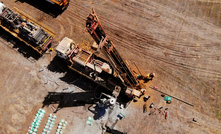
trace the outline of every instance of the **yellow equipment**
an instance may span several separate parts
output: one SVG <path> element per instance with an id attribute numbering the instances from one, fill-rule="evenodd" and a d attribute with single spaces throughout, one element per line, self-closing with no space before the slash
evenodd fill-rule
<path id="1" fill-rule="evenodd" d="M 49 0 L 56 4 L 60 6 L 67 7 L 69 4 L 70 0 Z"/>

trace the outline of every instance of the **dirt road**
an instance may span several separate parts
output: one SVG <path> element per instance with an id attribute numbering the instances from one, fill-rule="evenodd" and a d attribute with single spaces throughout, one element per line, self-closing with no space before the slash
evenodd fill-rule
<path id="1" fill-rule="evenodd" d="M 122 57 L 130 63 L 130 66 L 135 69 L 132 63 L 133 61 L 138 65 L 144 75 L 150 72 L 156 72 L 156 77 L 148 84 L 152 86 L 156 86 L 161 90 L 188 102 L 195 106 L 192 107 L 173 99 L 171 104 L 165 104 L 160 93 L 148 88 L 147 95 L 152 95 L 148 103 L 154 102 L 156 107 L 164 106 L 169 108 L 170 114 L 168 120 L 156 112 L 156 115 L 142 114 L 142 107 L 144 103 L 141 99 L 137 103 L 133 103 L 127 111 L 125 119 L 119 121 L 115 128 L 123 132 L 131 133 L 217 133 L 221 133 L 221 89 L 221 32 L 220 28 L 221 24 L 221 2 L 217 0 L 216 2 L 206 2 L 202 0 L 175 0 L 171 1 L 165 0 L 157 0 L 153 1 L 147 0 L 89 0 L 85 1 L 79 0 L 72 0 L 68 8 L 61 14 L 55 14 L 51 13 L 50 8 L 45 8 L 46 5 L 26 0 L 4 0 L 3 2 L 10 7 L 17 7 L 52 29 L 57 33 L 56 42 L 60 41 L 65 36 L 70 37 L 78 43 L 87 42 L 93 43 L 93 41 L 89 34 L 83 32 L 87 15 L 91 12 L 91 8 L 94 8 L 108 36 L 112 40 Z M 2 101 L 0 108 L 0 133 L 26 133 L 37 109 L 40 108 L 45 96 L 52 91 L 60 90 L 54 83 L 49 86 L 44 86 L 45 78 L 49 74 L 44 74 L 39 78 L 39 73 L 38 69 L 45 65 L 49 65 L 50 56 L 46 55 L 42 57 L 37 61 L 33 63 L 23 56 L 6 45 L 8 42 L 4 40 L 0 45 L 1 57 L 1 77 L 0 79 L 1 93 L 0 97 Z M 62 117 L 63 113 L 67 113 L 77 118 L 69 117 L 70 125 L 67 129 L 66 133 L 81 133 L 88 113 L 79 114 L 86 108 L 83 106 L 70 108 L 64 111 L 60 110 L 58 113 Z M 59 73 L 49 72 L 51 76 L 50 79 L 58 79 L 65 73 Z M 92 132 L 88 127 L 83 133 L 100 133 L 97 129 Z M 193 118 L 197 118 L 200 125 L 190 122 Z M 78 124 L 73 121 L 82 122 Z"/>

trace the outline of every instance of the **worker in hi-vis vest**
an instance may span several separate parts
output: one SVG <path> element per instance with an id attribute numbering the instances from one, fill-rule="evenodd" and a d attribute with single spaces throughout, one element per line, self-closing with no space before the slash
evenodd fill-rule
<path id="1" fill-rule="evenodd" d="M 140 80 L 144 80 L 144 83 L 149 82 L 147 81 L 152 80 L 155 75 L 155 73 L 150 73 L 145 76 L 141 75 L 137 75 L 137 79 Z"/>

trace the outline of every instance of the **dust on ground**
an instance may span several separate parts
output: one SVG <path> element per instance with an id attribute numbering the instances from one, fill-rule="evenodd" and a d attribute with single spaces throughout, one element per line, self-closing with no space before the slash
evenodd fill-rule
<path id="1" fill-rule="evenodd" d="M 122 132 L 133 133 L 221 133 L 220 121 L 221 117 L 221 93 L 220 89 L 221 85 L 221 54 L 220 50 L 221 38 L 220 24 L 221 20 L 220 1 L 186 0 L 176 0 L 172 1 L 164 0 L 147 1 L 143 0 L 119 0 L 105 1 L 101 0 L 85 1 L 77 0 L 71 1 L 69 7 L 61 14 L 53 14 L 48 7 L 47 11 L 43 5 L 38 5 L 26 0 L 4 0 L 5 5 L 21 9 L 45 25 L 54 30 L 57 34 L 55 41 L 56 43 L 66 36 L 73 39 L 78 43 L 87 42 L 92 43 L 93 41 L 89 34 L 83 32 L 87 15 L 91 12 L 91 8 L 94 8 L 97 13 L 103 27 L 123 58 L 128 61 L 133 69 L 136 69 L 132 62 L 136 63 L 143 74 L 151 72 L 156 72 L 156 77 L 147 85 L 156 86 L 162 91 L 186 101 L 194 105 L 194 108 L 172 98 L 172 104 L 166 104 L 160 93 L 148 88 L 146 94 L 152 97 L 146 102 L 150 103 L 154 102 L 157 108 L 163 106 L 169 108 L 169 117 L 166 121 L 163 116 L 157 110 L 152 116 L 148 113 L 144 113 L 142 108 L 144 103 L 142 98 L 135 103 L 132 103 L 125 113 L 126 117 L 118 122 L 114 129 Z M 0 68 L 1 74 L 0 82 L 1 92 L 0 119 L 0 133 L 26 133 L 37 111 L 41 106 L 49 92 L 65 92 L 65 89 L 72 90 L 76 92 L 87 92 L 93 89 L 94 85 L 88 86 L 88 81 L 82 84 L 84 86 L 76 86 L 81 77 L 68 70 L 67 72 L 62 62 L 49 71 L 47 67 L 56 54 L 46 54 L 33 62 L 27 55 L 14 48 L 10 48 L 11 40 L 6 40 L 1 38 L 1 54 L 0 58 L 1 62 Z M 63 118 L 67 120 L 69 123 L 65 133 L 102 133 L 98 124 L 94 123 L 94 126 L 89 126 L 85 124 L 87 117 L 94 115 L 86 109 L 91 103 L 89 99 L 88 101 L 81 104 L 63 108 L 57 111 L 58 120 Z M 53 112 L 55 108 L 51 107 L 45 107 L 47 113 Z M 191 123 L 192 118 L 196 118 L 198 123 Z M 85 91 L 81 89 L 85 86 L 89 88 Z M 32 53 L 28 55 L 36 55 Z"/>

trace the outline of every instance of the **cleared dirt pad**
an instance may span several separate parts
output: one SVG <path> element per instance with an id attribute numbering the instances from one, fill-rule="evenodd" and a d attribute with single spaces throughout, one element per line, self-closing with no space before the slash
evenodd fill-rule
<path id="1" fill-rule="evenodd" d="M 77 43 L 92 43 L 93 41 L 89 34 L 83 32 L 87 15 L 91 12 L 91 8 L 94 8 L 100 20 L 103 27 L 123 58 L 128 61 L 131 67 L 136 70 L 133 61 L 138 65 L 143 74 L 151 72 L 155 72 L 156 76 L 153 81 L 149 82 L 147 86 L 156 86 L 162 91 L 177 97 L 194 105 L 194 108 L 174 99 L 171 104 L 166 104 L 160 93 L 148 88 L 146 94 L 152 97 L 147 101 L 150 105 L 153 101 L 157 108 L 163 106 L 169 108 L 169 116 L 167 120 L 158 111 L 151 115 L 149 113 L 143 113 L 143 102 L 142 98 L 135 103 L 132 103 L 125 113 L 126 117 L 118 122 L 114 129 L 132 134 L 155 133 L 221 133 L 221 43 L 221 1 L 217 0 L 212 1 L 194 0 L 125 0 L 72 0 L 68 8 L 60 14 L 56 12 L 50 12 L 40 4 L 36 5 L 29 0 L 2 0 L 9 7 L 17 7 L 56 32 L 55 42 L 59 41 L 66 36 L 73 39 Z M 50 60 L 55 56 L 55 52 L 52 53 L 52 58 L 49 53 L 37 60 L 35 54 L 29 53 L 28 55 L 33 55 L 34 61 L 22 53 L 18 52 L 16 48 L 12 48 L 13 44 L 8 40 L 0 38 L 0 71 L 1 75 L 0 80 L 1 99 L 0 110 L 0 133 L 26 133 L 38 109 L 42 106 L 45 99 L 49 92 L 65 92 L 62 89 L 69 87 L 68 90 L 72 90 L 80 93 L 87 92 L 93 89 L 94 85 L 87 81 L 80 86 L 76 84 L 81 77 L 70 71 L 65 72 L 66 67 L 62 67 L 62 62 L 58 65 L 54 65 L 52 70 L 45 68 L 50 64 Z M 89 133 L 97 134 L 102 133 L 97 122 L 90 127 L 85 124 L 87 117 L 94 115 L 86 109 L 91 104 L 90 100 L 86 100 L 83 104 L 75 105 L 60 109 L 56 114 L 59 120 L 63 118 L 69 123 L 65 132 L 70 134 Z M 53 113 L 53 107 L 44 107 L 48 113 Z M 191 123 L 193 118 L 197 118 L 197 123 Z"/>

